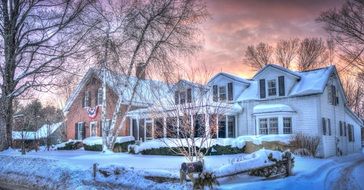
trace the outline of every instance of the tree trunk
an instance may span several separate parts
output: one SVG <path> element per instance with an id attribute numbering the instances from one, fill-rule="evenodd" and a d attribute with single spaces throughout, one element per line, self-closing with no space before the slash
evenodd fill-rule
<path id="1" fill-rule="evenodd" d="M 5 150 L 8 146 L 7 147 L 6 132 L 6 126 L 5 117 L 3 113 L 0 113 L 0 140 L 1 138 L 0 143 L 0 151 Z"/>

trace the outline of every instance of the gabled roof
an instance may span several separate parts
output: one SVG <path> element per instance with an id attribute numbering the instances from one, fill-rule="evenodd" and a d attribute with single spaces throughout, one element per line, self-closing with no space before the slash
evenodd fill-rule
<path id="1" fill-rule="evenodd" d="M 213 80 L 219 76 L 224 76 L 232 80 L 242 83 L 249 85 L 249 83 L 250 85 L 249 80 L 244 79 L 238 76 L 237 76 L 223 72 L 221 72 L 217 74 L 208 81 L 208 84 L 210 84 Z"/>
<path id="2" fill-rule="evenodd" d="M 273 68 L 288 74 L 298 79 L 300 79 L 301 76 L 296 72 L 294 71 L 292 71 L 288 69 L 275 64 L 268 64 L 265 66 L 254 75 L 253 79 L 257 78 L 262 72 L 269 68 Z"/>
<path id="3" fill-rule="evenodd" d="M 165 95 L 169 93 L 169 89 L 173 86 L 160 81 L 152 80 L 139 80 L 135 77 L 123 75 L 118 73 L 107 70 L 106 73 L 106 84 L 118 97 L 122 99 L 122 102 L 129 103 L 131 99 L 133 88 L 138 81 L 138 85 L 135 92 L 137 92 L 132 100 L 132 104 L 136 105 L 145 106 L 153 103 L 158 97 L 158 95 Z M 95 77 L 101 81 L 103 80 L 103 73 L 100 69 L 94 68 L 89 69 L 85 75 L 73 91 L 67 101 L 63 110 L 65 112 L 67 112 L 73 103 L 76 98 L 82 90 L 92 77 Z"/>
<path id="4" fill-rule="evenodd" d="M 335 73 L 338 77 L 335 66 L 330 66 L 313 70 L 299 72 L 291 71 L 287 69 L 285 71 L 293 74 L 299 78 L 296 84 L 294 84 L 293 88 L 288 92 L 287 96 L 302 96 L 314 94 L 318 94 L 323 93 L 330 76 Z M 254 100 L 260 99 L 259 96 L 259 85 L 257 81 L 251 81 L 249 87 L 243 91 L 243 93 L 238 97 L 237 101 Z M 339 88 L 346 102 L 345 94 L 342 88 L 341 83 Z M 266 66 L 265 68 L 269 67 L 280 68 L 280 66 L 276 66 L 270 65 L 272 66 Z M 340 80 L 338 76 L 339 81 Z"/>

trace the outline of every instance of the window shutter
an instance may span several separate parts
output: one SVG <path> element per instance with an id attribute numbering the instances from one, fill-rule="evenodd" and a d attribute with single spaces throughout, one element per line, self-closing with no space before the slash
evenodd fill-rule
<path id="1" fill-rule="evenodd" d="M 323 135 L 326 135 L 326 122 L 325 118 L 322 118 L 322 125 Z"/>
<path id="2" fill-rule="evenodd" d="M 232 83 L 228 83 L 228 100 L 232 101 L 233 99 L 233 84 Z"/>
<path id="3" fill-rule="evenodd" d="M 352 125 L 351 124 L 352 128 L 352 139 L 354 143 L 355 141 L 355 135 L 354 126 Z"/>
<path id="4" fill-rule="evenodd" d="M 329 104 L 333 104 L 332 99 L 332 87 L 330 84 L 328 87 L 327 85 L 328 91 L 328 100 Z"/>
<path id="5" fill-rule="evenodd" d="M 89 104 L 87 106 L 91 107 L 91 91 L 86 92 L 88 93 L 88 100 L 87 104 Z"/>
<path id="6" fill-rule="evenodd" d="M 342 121 L 339 121 L 340 135 L 341 137 L 343 134 Z"/>
<path id="7" fill-rule="evenodd" d="M 218 89 L 217 85 L 213 85 L 213 101 L 217 102 L 218 100 Z"/>
<path id="8" fill-rule="evenodd" d="M 99 103 L 98 98 L 98 88 L 95 93 L 95 105 L 96 107 Z"/>
<path id="9" fill-rule="evenodd" d="M 279 89 L 279 96 L 285 96 L 285 85 L 284 76 L 280 76 L 278 77 Z"/>
<path id="10" fill-rule="evenodd" d="M 79 138 L 78 137 L 78 123 L 75 123 L 75 139 Z"/>
<path id="11" fill-rule="evenodd" d="M 331 122 L 329 118 L 328 119 L 327 123 L 328 121 L 328 135 L 332 136 L 331 135 Z"/>
<path id="12" fill-rule="evenodd" d="M 187 102 L 190 103 L 192 102 L 192 92 L 191 88 L 188 88 L 187 91 Z"/>
<path id="13" fill-rule="evenodd" d="M 260 98 L 265 98 L 266 96 L 265 80 L 266 79 L 260 79 L 259 83 L 260 91 Z"/>
<path id="14" fill-rule="evenodd" d="M 83 93 L 82 102 L 82 107 L 86 107 L 85 106 L 86 92 Z"/>
<path id="15" fill-rule="evenodd" d="M 176 105 L 179 104 L 179 91 L 175 91 L 175 96 L 174 94 L 175 102 Z"/>
<path id="16" fill-rule="evenodd" d="M 331 101 L 333 105 L 336 105 L 336 87 L 333 85 L 331 85 L 331 98 L 332 100 Z"/>
<path id="17" fill-rule="evenodd" d="M 86 129 L 85 123 L 84 121 L 82 124 L 82 139 L 85 139 L 86 137 L 86 130 L 85 127 Z"/>
<path id="18" fill-rule="evenodd" d="M 346 122 L 344 122 L 344 136 L 347 136 L 347 129 Z"/>

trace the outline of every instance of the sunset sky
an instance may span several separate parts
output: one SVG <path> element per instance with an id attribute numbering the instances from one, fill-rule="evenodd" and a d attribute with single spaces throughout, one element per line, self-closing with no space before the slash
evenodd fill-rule
<path id="1" fill-rule="evenodd" d="M 280 39 L 287 39 L 296 37 L 300 38 L 309 37 L 319 37 L 326 38 L 327 34 L 323 29 L 321 24 L 315 21 L 322 11 L 341 6 L 343 1 L 337 0 L 239 0 L 206 0 L 207 7 L 211 17 L 202 26 L 202 30 L 204 38 L 203 50 L 198 53 L 196 57 L 187 60 L 185 64 L 199 64 L 203 63 L 214 69 L 214 72 L 224 71 L 247 77 L 251 77 L 253 72 L 243 64 L 244 49 L 249 45 L 261 42 L 275 42 Z"/>

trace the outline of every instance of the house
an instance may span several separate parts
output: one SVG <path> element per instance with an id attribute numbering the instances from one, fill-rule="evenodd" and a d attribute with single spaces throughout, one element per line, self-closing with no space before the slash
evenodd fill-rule
<path id="1" fill-rule="evenodd" d="M 120 135 L 131 135 L 142 141 L 154 138 L 171 137 L 179 137 L 181 123 L 179 119 L 173 119 L 173 117 L 181 117 L 171 114 L 162 114 L 166 112 L 170 112 L 185 105 L 192 105 L 193 109 L 200 107 L 207 108 L 191 115 L 191 127 L 208 131 L 216 124 L 216 138 L 233 138 L 244 135 L 270 135 L 303 133 L 307 135 L 318 136 L 321 140 L 318 150 L 319 156 L 324 157 L 336 155 L 343 155 L 359 151 L 361 146 L 361 136 L 362 120 L 355 115 L 346 105 L 347 100 L 335 66 L 300 72 L 293 71 L 276 65 L 271 64 L 266 66 L 256 73 L 252 79 L 246 79 L 226 73 L 219 73 L 210 79 L 206 85 L 197 84 L 183 80 L 173 85 L 168 85 L 161 82 L 153 82 L 154 87 L 149 87 L 151 80 L 143 80 L 139 94 L 145 95 L 132 100 L 133 109 L 127 112 L 129 118 L 124 130 Z M 68 137 L 80 139 L 91 135 L 92 128 L 91 122 L 83 110 L 84 101 L 95 102 L 97 95 L 86 95 L 90 88 L 95 94 L 100 85 L 101 76 L 88 72 L 76 89 L 67 104 L 65 109 L 67 117 Z M 111 105 L 115 105 L 117 98 L 130 98 L 127 87 L 109 82 L 108 85 L 110 96 L 109 100 Z M 85 127 L 86 131 L 81 132 L 85 135 L 81 137 L 78 128 L 80 121 Z M 176 128 L 175 133 L 171 135 L 165 131 L 170 128 Z M 217 107 L 223 108 L 221 113 L 211 113 Z M 156 96 L 151 93 L 157 89 L 164 89 Z M 86 96 L 95 97 L 95 100 L 88 100 Z M 118 95 L 118 91 L 124 92 L 124 96 Z M 203 122 L 199 121 L 195 118 L 203 118 Z M 97 116 L 96 121 L 101 120 Z"/>

